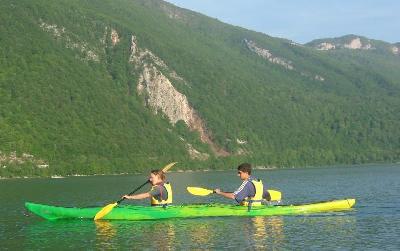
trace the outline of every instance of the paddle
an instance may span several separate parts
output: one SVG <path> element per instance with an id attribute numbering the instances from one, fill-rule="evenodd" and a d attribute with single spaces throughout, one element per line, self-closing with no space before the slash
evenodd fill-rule
<path id="1" fill-rule="evenodd" d="M 104 207 L 95 215 L 94 220 L 97 220 L 102 218 L 106 215 L 116 206 L 122 202 L 126 198 L 122 198 L 115 203 L 109 204 Z M 178 162 L 172 162 L 164 167 L 162 170 L 164 173 L 168 171 L 171 167 L 177 163 Z M 140 186 L 130 193 L 127 195 L 131 195 L 133 194 L 139 190 L 144 186 L 150 182 L 148 179 L 145 183 Z"/>
<path id="2" fill-rule="evenodd" d="M 211 194 L 215 192 L 214 191 L 209 189 L 198 187 L 187 187 L 187 191 L 192 194 L 198 196 L 206 196 Z M 272 190 L 268 190 L 269 193 L 271 197 L 271 201 L 280 201 L 282 197 L 281 193 L 280 191 Z"/>

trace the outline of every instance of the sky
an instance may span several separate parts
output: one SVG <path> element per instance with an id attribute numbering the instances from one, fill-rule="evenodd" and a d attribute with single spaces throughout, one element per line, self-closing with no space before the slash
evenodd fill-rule
<path id="1" fill-rule="evenodd" d="M 166 0 L 180 7 L 192 10 L 218 19 L 223 22 L 239 26 L 264 33 L 272 36 L 286 38 L 299 43 L 305 43 L 319 38 L 338 37 L 349 34 L 354 34 L 364 36 L 373 39 L 383 40 L 391 43 L 400 42 L 400 0 Z"/>

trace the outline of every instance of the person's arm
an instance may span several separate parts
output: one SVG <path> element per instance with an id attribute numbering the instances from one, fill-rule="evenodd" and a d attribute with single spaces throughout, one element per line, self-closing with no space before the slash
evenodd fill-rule
<path id="1" fill-rule="evenodd" d="M 123 198 L 136 200 L 141 199 L 149 198 L 155 196 L 160 196 L 161 194 L 161 187 L 159 186 L 155 187 L 154 187 L 148 192 L 130 196 L 128 195 L 124 195 Z"/>
<path id="2" fill-rule="evenodd" d="M 134 195 L 124 195 L 122 198 L 134 200 L 143 199 L 151 197 L 151 194 L 149 192 L 145 192 L 147 193 L 143 193 Z"/>
<path id="3" fill-rule="evenodd" d="M 223 192 L 219 189 L 215 189 L 214 192 L 219 195 L 221 195 L 226 198 L 231 199 L 235 199 L 235 197 L 234 193 L 230 192 Z"/>
<path id="4" fill-rule="evenodd" d="M 248 196 L 249 192 L 249 184 L 251 184 L 247 181 L 244 181 L 238 189 L 234 192 L 223 192 L 219 189 L 215 189 L 214 192 L 217 194 L 221 195 L 226 198 L 235 200 L 239 203 L 240 203 Z"/>

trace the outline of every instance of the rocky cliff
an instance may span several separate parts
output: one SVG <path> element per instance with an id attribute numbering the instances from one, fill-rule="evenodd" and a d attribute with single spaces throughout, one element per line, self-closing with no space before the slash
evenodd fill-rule
<path id="1" fill-rule="evenodd" d="M 141 49 L 138 45 L 136 37 L 132 34 L 130 47 L 131 53 L 129 60 L 140 73 L 137 85 L 137 93 L 145 98 L 145 105 L 153 110 L 156 115 L 159 111 L 167 116 L 173 126 L 177 122 L 181 120 L 187 125 L 190 130 L 197 131 L 200 135 L 201 141 L 208 144 L 217 156 L 229 156 L 228 152 L 215 144 L 212 140 L 210 131 L 206 128 L 205 123 L 198 113 L 190 104 L 186 96 L 178 91 L 173 85 L 171 79 L 182 81 L 187 84 L 185 80 L 167 66 L 162 60 L 149 50 L 145 48 Z M 191 156 L 197 158 L 204 159 L 205 155 L 200 153 L 190 145 L 188 145 L 188 150 Z M 169 76 L 164 75 L 165 71 Z"/>

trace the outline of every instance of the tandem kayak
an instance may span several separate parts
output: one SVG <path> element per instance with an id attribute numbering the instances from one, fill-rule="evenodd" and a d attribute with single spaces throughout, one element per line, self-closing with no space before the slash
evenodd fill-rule
<path id="1" fill-rule="evenodd" d="M 102 219 L 107 220 L 149 220 L 173 218 L 187 218 L 229 216 L 263 216 L 286 215 L 295 215 L 335 211 L 341 211 L 351 209 L 355 203 L 355 199 L 345 199 L 341 200 L 337 200 L 298 205 L 282 205 L 254 207 L 249 210 L 247 207 L 234 205 L 222 204 L 205 204 L 183 205 L 173 205 L 166 207 L 134 206 L 120 206 L 116 207 Z M 72 219 L 93 219 L 96 213 L 100 211 L 103 207 L 80 208 L 51 206 L 26 202 L 25 204 L 26 208 L 35 214 L 49 220 Z"/>

